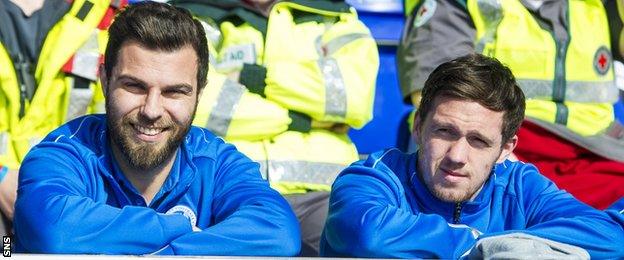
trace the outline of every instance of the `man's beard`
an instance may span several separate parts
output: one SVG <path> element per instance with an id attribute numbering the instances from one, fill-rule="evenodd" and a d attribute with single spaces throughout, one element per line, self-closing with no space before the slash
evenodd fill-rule
<path id="1" fill-rule="evenodd" d="M 145 118 L 138 113 L 134 116 L 127 114 L 117 120 L 113 120 L 108 116 L 107 125 L 111 144 L 117 147 L 121 152 L 122 157 L 128 162 L 128 166 L 136 170 L 145 171 L 154 169 L 162 165 L 167 160 L 172 157 L 185 138 L 190 128 L 193 117 L 192 115 L 189 121 L 178 125 L 170 119 L 160 119 L 155 122 Z M 132 125 L 154 125 L 158 127 L 165 127 L 171 132 L 171 136 L 163 143 L 150 143 L 137 140 L 132 137 L 136 131 Z M 106 112 L 112 112 L 111 107 L 107 99 L 106 104 Z"/>
<path id="2" fill-rule="evenodd" d="M 439 180 L 440 176 L 437 172 L 441 171 L 440 168 L 442 163 L 433 169 L 432 168 L 433 173 L 426 172 L 428 171 L 431 162 L 425 159 L 422 153 L 425 152 L 421 146 L 418 152 L 418 159 L 417 163 L 423 162 L 423 169 L 417 166 L 418 176 L 420 180 L 432 195 L 442 201 L 453 203 L 457 203 L 469 201 L 478 193 L 483 185 L 487 180 L 488 176 L 483 182 L 472 180 L 469 181 L 460 187 L 449 187 L 444 185 L 444 182 Z M 472 179 L 477 177 L 473 174 L 471 174 Z M 425 180 L 425 174 L 430 175 L 426 177 L 429 179 Z M 445 167 L 449 169 L 454 167 Z M 488 167 L 493 169 L 493 166 Z"/>

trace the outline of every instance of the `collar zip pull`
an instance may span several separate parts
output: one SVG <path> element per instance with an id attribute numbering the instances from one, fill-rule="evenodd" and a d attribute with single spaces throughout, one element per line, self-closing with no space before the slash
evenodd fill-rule
<path id="1" fill-rule="evenodd" d="M 454 224 L 458 224 L 460 221 L 460 217 L 462 206 L 462 204 L 460 203 L 456 203 L 455 205 L 455 209 L 454 213 L 453 222 Z"/>

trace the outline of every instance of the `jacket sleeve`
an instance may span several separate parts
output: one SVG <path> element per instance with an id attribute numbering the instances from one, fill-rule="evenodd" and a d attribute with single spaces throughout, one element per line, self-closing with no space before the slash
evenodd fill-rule
<path id="1" fill-rule="evenodd" d="M 273 29 L 268 32 L 265 54 L 265 63 L 267 67 L 267 74 L 265 94 L 267 98 L 289 109 L 308 115 L 314 120 L 347 124 L 356 128 L 364 126 L 372 117 L 373 102 L 375 91 L 375 80 L 378 72 L 379 60 L 376 44 L 368 29 L 357 17 L 354 11 L 336 16 L 337 21 L 330 25 L 313 22 L 295 24 L 290 13 L 281 11 L 290 3 L 283 2 L 277 4 L 272 10 L 268 26 Z M 292 42 L 287 46 L 282 42 Z"/>
<path id="2" fill-rule="evenodd" d="M 287 130 L 289 125 L 292 121 L 289 117 L 288 110 L 273 102 L 265 99 L 259 95 L 251 92 L 243 85 L 235 81 L 228 79 L 225 75 L 215 71 L 214 67 L 209 69 L 208 84 L 203 90 L 198 106 L 193 124 L 198 126 L 207 128 L 217 135 L 221 136 L 229 140 L 243 140 L 254 141 L 269 138 Z"/>
<path id="3" fill-rule="evenodd" d="M 474 52 L 474 41 L 476 37 L 476 30 L 466 8 L 460 4 L 461 1 L 426 0 L 421 7 L 413 10 L 405 25 L 397 53 L 397 63 L 398 75 L 402 94 L 406 101 L 414 91 L 421 91 L 428 76 L 436 67 L 442 63 L 467 54 Z"/>
<path id="4" fill-rule="evenodd" d="M 229 144 L 221 144 L 219 150 L 216 165 L 214 200 L 212 204 L 213 224 L 201 231 L 181 236 L 170 243 L 169 248 L 165 248 L 160 254 L 206 255 L 221 255 L 292 256 L 297 254 L 300 249 L 300 236 L 298 222 L 287 202 L 261 178 L 258 169 L 258 164 L 251 161 Z"/>
<path id="5" fill-rule="evenodd" d="M 48 142 L 35 147 L 29 154 L 20 168 L 19 183 L 14 222 L 15 231 L 21 245 L 27 252 L 36 253 L 125 254 L 143 254 L 152 252 L 166 245 L 175 238 L 192 231 L 190 223 L 184 216 L 176 214 L 168 215 L 158 213 L 150 208 L 131 206 L 117 208 L 96 200 L 97 195 L 93 195 L 102 183 L 95 180 L 101 176 L 93 172 L 73 147 L 68 145 Z"/>
<path id="6" fill-rule="evenodd" d="M 404 196 L 404 191 L 398 179 L 388 170 L 383 171 L 371 168 L 358 166 L 350 166 L 337 179 L 332 188 L 329 207 L 329 213 L 322 240 L 327 241 L 321 243 L 321 254 L 328 256 L 340 256 L 384 258 L 432 258 L 457 259 L 474 245 L 476 239 L 471 228 L 464 226 L 450 226 L 442 216 L 413 212 Z"/>
<path id="7" fill-rule="evenodd" d="M 524 198 L 522 202 L 525 209 L 527 221 L 527 230 L 522 232 L 587 249 L 592 258 L 619 258 L 624 256 L 624 231 L 618 222 L 605 213 L 580 202 L 567 192 L 558 189 L 553 183 L 537 172 L 537 170 L 523 172 L 523 179 L 522 190 Z"/>
<path id="8" fill-rule="evenodd" d="M 611 205 L 610 204 L 609 209 L 613 210 L 620 211 L 624 214 L 624 197 L 622 197 Z"/>

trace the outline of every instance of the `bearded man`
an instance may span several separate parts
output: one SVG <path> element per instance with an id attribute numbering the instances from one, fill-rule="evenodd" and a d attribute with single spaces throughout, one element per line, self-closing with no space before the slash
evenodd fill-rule
<path id="1" fill-rule="evenodd" d="M 91 115 L 71 121 L 51 133 L 28 154 L 21 168 L 15 219 L 18 250 L 36 253 L 135 254 L 249 255 L 287 256 L 297 254 L 300 246 L 297 220 L 286 201 L 262 179 L 257 164 L 206 130 L 191 126 L 198 100 L 207 77 L 208 57 L 206 38 L 202 25 L 186 11 L 162 3 L 146 2 L 129 7 L 120 14 L 111 26 L 104 64 L 99 70 L 106 100 L 106 115 Z"/>

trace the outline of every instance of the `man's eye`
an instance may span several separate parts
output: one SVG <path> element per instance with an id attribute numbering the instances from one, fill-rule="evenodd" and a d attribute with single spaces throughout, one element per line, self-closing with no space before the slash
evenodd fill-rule
<path id="1" fill-rule="evenodd" d="M 450 130 L 446 128 L 438 128 L 440 129 L 436 129 L 436 132 L 440 134 L 450 134 Z"/>
<path id="2" fill-rule="evenodd" d="M 126 88 L 134 90 L 142 90 L 143 88 L 144 87 L 140 84 L 136 83 L 127 83 L 125 84 Z"/>
<path id="3" fill-rule="evenodd" d="M 165 95 L 172 96 L 176 96 L 187 95 L 189 94 L 188 91 L 186 91 L 182 89 L 172 89 L 164 92 Z"/>
<path id="4" fill-rule="evenodd" d="M 475 147 L 488 147 L 490 146 L 489 143 L 484 140 L 480 138 L 472 138 L 471 141 Z"/>

